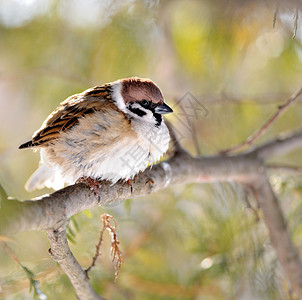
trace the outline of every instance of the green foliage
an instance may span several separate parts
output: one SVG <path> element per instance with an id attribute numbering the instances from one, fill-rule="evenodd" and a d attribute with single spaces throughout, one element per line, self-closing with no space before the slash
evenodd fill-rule
<path id="1" fill-rule="evenodd" d="M 39 287 L 39 283 L 36 279 L 35 281 L 35 276 L 33 272 L 26 267 L 21 264 L 20 265 L 22 269 L 23 269 L 27 276 L 29 280 L 30 286 L 30 287 L 29 291 L 32 292 L 33 290 L 33 297 L 34 299 L 38 299 L 42 300 L 47 299 L 47 296 L 43 293 L 42 292 Z"/>
<path id="2" fill-rule="evenodd" d="M 70 219 L 68 224 L 66 228 L 66 234 L 68 241 L 74 244 L 76 243 L 75 238 L 76 238 L 76 234 L 79 233 L 80 229 L 75 216 L 72 216 Z"/>

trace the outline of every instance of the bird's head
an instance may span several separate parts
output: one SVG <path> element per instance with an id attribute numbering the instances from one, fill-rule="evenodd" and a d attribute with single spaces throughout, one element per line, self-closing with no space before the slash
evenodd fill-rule
<path id="1" fill-rule="evenodd" d="M 126 78 L 118 81 L 113 84 L 112 92 L 112 99 L 115 103 L 119 109 L 121 109 L 124 113 L 132 118 L 152 123 L 156 126 L 160 125 L 162 121 L 162 114 L 167 114 L 174 111 L 164 102 L 164 98 L 161 91 L 157 85 L 149 79 L 145 79 L 134 77 L 130 78 Z"/>

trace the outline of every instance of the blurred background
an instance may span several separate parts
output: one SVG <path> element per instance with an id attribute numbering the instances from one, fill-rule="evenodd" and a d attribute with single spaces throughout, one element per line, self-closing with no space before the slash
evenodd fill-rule
<path id="1" fill-rule="evenodd" d="M 302 83 L 302 27 L 299 17 L 300 1 L 146 0 L 0 0 L 0 182 L 9 195 L 20 200 L 33 198 L 53 191 L 45 190 L 28 193 L 24 190 L 24 183 L 38 166 L 39 154 L 28 150 L 17 150 L 20 144 L 29 140 L 47 116 L 65 98 L 93 86 L 130 76 L 149 77 L 158 84 L 175 113 L 168 116 L 183 146 L 193 154 L 210 155 L 243 141 L 266 121 L 276 110 Z M 109 234 L 105 239 L 101 256 L 91 274 L 92 285 L 105 299 L 203 299 L 292 299 L 291 292 L 267 237 L 265 227 L 248 205 L 248 200 L 255 206 L 252 198 L 238 185 L 231 183 L 177 185 L 143 198 L 128 199 L 117 207 L 96 208 L 74 216 L 69 229 L 71 249 L 83 267 L 89 266 L 97 243 L 101 226 L 100 214 L 105 212 L 113 215 L 118 223 L 118 234 L 124 259 L 118 280 L 114 284 L 114 266 L 111 262 Z M 43 293 L 50 299 L 74 299 L 73 289 L 67 277 L 48 254 L 49 246 L 45 232 L 24 232 L 13 236 L 9 245 L 21 262 L 33 272 Z M 271 181 L 284 209 L 295 244 L 302 251 L 302 182 L 300 174 L 271 170 Z M 0 246 L 0 299 L 31 299 L 33 294 L 26 275 Z M 302 106 L 300 100 L 280 118 L 258 143 L 268 140 L 281 132 L 301 129 Z M 275 158 L 273 162 L 302 167 L 301 150 L 286 156 Z"/>

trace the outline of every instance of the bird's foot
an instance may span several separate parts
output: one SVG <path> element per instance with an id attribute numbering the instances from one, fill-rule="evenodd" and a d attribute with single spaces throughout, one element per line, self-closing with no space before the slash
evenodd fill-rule
<path id="1" fill-rule="evenodd" d="M 84 183 L 88 186 L 90 190 L 94 192 L 95 195 L 97 195 L 99 190 L 101 186 L 101 183 L 95 179 L 94 179 L 90 177 L 82 176 L 75 182 L 78 183 Z"/>
<path id="2" fill-rule="evenodd" d="M 127 183 L 130 189 L 132 195 L 133 189 L 132 183 L 130 179 L 126 180 L 124 179 L 122 180 L 125 185 Z M 134 184 L 135 182 L 135 177 L 133 180 Z"/>

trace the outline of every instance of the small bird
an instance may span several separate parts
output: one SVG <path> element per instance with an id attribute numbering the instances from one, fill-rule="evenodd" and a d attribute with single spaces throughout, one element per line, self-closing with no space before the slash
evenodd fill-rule
<path id="1" fill-rule="evenodd" d="M 40 128 L 33 135 L 30 141 L 21 145 L 19 149 L 29 148 L 40 149 L 41 158 L 39 167 L 28 180 L 25 187 L 28 191 L 45 187 L 58 189 L 81 180 L 108 180 L 113 184 L 122 179 L 127 181 L 131 179 L 139 172 L 144 170 L 151 164 L 157 162 L 168 149 L 170 137 L 168 129 L 161 115 L 174 112 L 164 101 L 163 94 L 157 85 L 149 79 L 131 77 L 88 89 L 81 93 L 71 96 L 64 101 L 49 115 Z"/>

